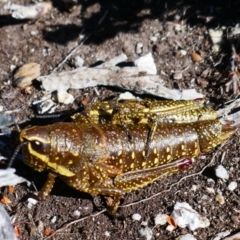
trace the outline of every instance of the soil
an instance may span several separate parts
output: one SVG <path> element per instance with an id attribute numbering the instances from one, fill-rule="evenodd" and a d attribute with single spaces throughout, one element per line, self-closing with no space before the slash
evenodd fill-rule
<path id="1" fill-rule="evenodd" d="M 43 95 L 38 86 L 31 88 L 31 94 L 24 94 L 18 89 L 12 87 L 11 82 L 14 68 L 30 62 L 35 62 L 41 64 L 41 75 L 47 75 L 67 56 L 72 49 L 81 44 L 83 37 L 91 34 L 81 47 L 59 68 L 58 72 L 74 69 L 73 59 L 80 55 L 84 60 L 84 66 L 90 66 L 99 61 L 106 61 L 122 53 L 126 54 L 130 62 L 147 53 L 152 53 L 160 76 L 164 79 L 167 87 L 182 89 L 194 88 L 205 95 L 207 104 L 217 110 L 226 102 L 237 97 L 238 86 L 227 91 L 226 83 L 230 81 L 233 74 L 231 67 L 233 52 L 233 47 L 238 54 L 239 42 L 238 33 L 230 34 L 240 19 L 240 1 L 159 1 L 149 0 L 81 1 L 72 6 L 59 1 L 53 1 L 52 11 L 36 21 L 13 19 L 7 10 L 3 10 L 7 0 L 0 2 L 0 70 L 1 92 L 10 110 L 21 109 L 15 116 L 21 127 L 37 124 L 45 124 L 51 120 L 35 120 L 36 109 L 31 103 Z M 182 234 L 191 233 L 198 239 L 212 239 L 219 233 L 228 230 L 232 233 L 239 232 L 240 214 L 240 191 L 239 186 L 232 192 L 227 187 L 232 180 L 239 184 L 239 162 L 240 158 L 239 135 L 237 131 L 232 138 L 213 152 L 197 157 L 191 169 L 157 181 L 146 187 L 126 194 L 115 216 L 100 211 L 106 208 L 106 198 L 102 196 L 94 196 L 74 190 L 61 181 L 57 181 L 49 198 L 28 208 L 28 197 L 43 186 L 47 173 L 39 173 L 28 167 L 21 161 L 15 161 L 14 166 L 18 174 L 31 181 L 34 185 L 21 184 L 15 187 L 14 193 L 9 193 L 6 188 L 1 189 L 1 194 L 10 198 L 12 203 L 5 207 L 12 219 L 13 225 L 20 230 L 19 239 L 137 239 L 175 239 Z M 193 231 L 179 227 L 172 231 L 166 230 L 167 225 L 155 225 L 154 218 L 159 213 L 170 215 L 176 202 L 187 202 L 198 212 L 209 219 L 211 226 Z M 75 102 L 71 105 L 60 105 L 55 111 L 59 112 L 79 108 L 84 100 L 88 99 L 102 100 L 119 95 L 122 91 L 118 89 L 99 87 L 95 89 L 70 90 L 75 97 Z M 18 143 L 10 127 L 0 139 L 8 146 L 0 151 L 2 156 L 9 157 Z M 219 51 L 214 52 L 212 48 L 213 44 L 208 33 L 208 29 L 223 29 L 223 39 Z M 214 169 L 220 164 L 224 166 L 230 175 L 230 179 L 223 181 L 215 176 Z M 152 237 L 147 238 L 139 233 L 142 228 L 152 229 Z M 203 169 L 210 161 L 211 165 L 202 173 L 192 175 L 176 184 L 182 177 L 196 173 Z M 202 57 L 202 61 L 194 62 L 191 57 L 194 51 Z M 142 52 L 136 53 L 136 43 L 142 43 L 143 47 Z M 132 220 L 132 215 L 136 213 L 141 215 L 141 221 Z M 216 195 L 221 192 L 225 202 L 216 201 Z M 26 5 L 31 1 L 21 0 L 13 3 Z M 174 74 L 178 71 L 182 71 L 182 77 L 177 80 Z M 82 220 L 63 228 L 66 224 L 81 218 Z M 213 188 L 215 193 L 208 192 L 207 187 Z M 145 201 L 141 201 L 158 193 L 158 195 Z M 81 214 L 76 216 L 76 210 Z M 2 160 L 2 167 L 6 166 Z M 124 206 L 133 203 L 131 206 Z"/>

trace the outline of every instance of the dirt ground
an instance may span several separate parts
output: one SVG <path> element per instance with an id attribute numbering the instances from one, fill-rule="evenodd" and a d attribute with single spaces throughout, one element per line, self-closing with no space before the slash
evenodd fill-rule
<path id="1" fill-rule="evenodd" d="M 36 21 L 13 19 L 8 11 L 3 8 L 7 1 L 1 0 L 0 5 L 0 71 L 1 91 L 10 109 L 22 109 L 15 117 L 22 128 L 30 125 L 46 123 L 50 120 L 33 120 L 36 110 L 32 105 L 33 101 L 40 98 L 42 94 L 38 87 L 34 87 L 30 95 L 24 94 L 18 89 L 11 87 L 11 81 L 14 68 L 29 62 L 35 62 L 41 64 L 41 75 L 47 75 L 69 54 L 72 49 L 81 44 L 82 39 L 90 34 L 88 39 L 57 72 L 74 69 L 73 59 L 77 56 L 84 58 L 84 66 L 90 66 L 99 61 L 105 61 L 125 52 L 130 62 L 142 55 L 152 52 L 158 73 L 165 81 L 169 88 L 185 89 L 194 88 L 206 96 L 206 102 L 215 109 L 223 106 L 225 102 L 236 98 L 238 93 L 238 64 L 239 36 L 237 31 L 233 31 L 240 19 L 240 2 L 236 0 L 230 1 L 176 1 L 132 0 L 99 1 L 91 0 L 81 1 L 73 7 L 58 1 L 53 1 L 52 11 Z M 12 203 L 5 207 L 13 220 L 13 224 L 21 231 L 19 239 L 125 239 L 157 239 L 166 240 L 175 239 L 182 234 L 191 233 L 198 239 L 213 239 L 219 233 L 228 230 L 232 233 L 238 232 L 240 224 L 240 190 L 239 186 L 233 191 L 229 191 L 227 187 L 231 181 L 239 183 L 239 162 L 240 158 L 239 135 L 237 132 L 223 147 L 219 147 L 213 152 L 198 157 L 190 170 L 176 174 L 133 192 L 126 194 L 115 217 L 106 212 L 100 213 L 106 206 L 106 199 L 102 196 L 94 196 L 73 190 L 58 179 L 50 196 L 45 202 L 39 202 L 29 209 L 27 199 L 35 191 L 34 187 L 23 184 L 17 185 L 13 193 L 9 193 L 6 188 L 1 189 L 1 194 L 10 198 Z M 191 231 L 187 228 L 177 228 L 172 231 L 166 230 L 167 225 L 155 225 L 154 218 L 159 213 L 170 215 L 176 202 L 187 202 L 198 212 L 209 219 L 210 227 Z M 98 86 L 97 91 L 90 88 L 82 90 L 70 90 L 75 97 L 73 105 L 62 105 L 57 108 L 56 112 L 79 108 L 85 98 L 101 100 L 119 95 L 123 90 Z M 41 189 L 46 178 L 46 173 L 39 173 L 26 166 L 20 161 L 16 161 L 14 165 L 19 175 L 34 183 L 37 189 Z M 16 136 L 7 134 L 0 139 L 9 147 L 1 152 L 2 156 L 10 157 L 17 143 Z M 223 30 L 223 39 L 220 45 L 220 50 L 214 52 L 209 29 Z M 231 176 L 225 182 L 215 176 L 214 168 L 221 163 Z M 176 184 L 182 177 L 200 172 L 211 160 L 212 164 L 203 173 L 193 175 Z M 148 238 L 140 234 L 140 229 L 150 229 L 153 234 Z M 191 57 L 193 52 L 197 52 L 203 60 L 195 63 Z M 141 221 L 132 220 L 132 215 L 136 213 L 141 215 Z M 221 192 L 225 202 L 216 201 L 216 195 Z M 12 1 L 12 2 L 25 5 L 31 2 L 27 0 Z M 137 43 L 142 43 L 142 52 L 136 53 Z M 80 218 L 84 218 L 76 224 L 65 225 Z M 147 201 L 141 201 L 157 193 L 161 193 Z M 181 72 L 182 76 L 177 78 L 174 72 Z M 207 187 L 213 188 L 215 193 L 208 192 Z M 233 72 L 233 61 L 236 66 Z M 226 83 L 230 83 L 228 91 Z M 52 237 L 47 234 L 56 233 Z M 236 52 L 233 60 L 234 48 Z M 80 215 L 75 214 L 77 209 Z M 2 160 L 1 165 L 6 166 Z M 131 206 L 124 206 L 133 203 Z"/>

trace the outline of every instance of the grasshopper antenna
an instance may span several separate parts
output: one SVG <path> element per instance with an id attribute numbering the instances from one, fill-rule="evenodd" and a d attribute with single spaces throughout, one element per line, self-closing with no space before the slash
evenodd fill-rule
<path id="1" fill-rule="evenodd" d="M 8 167 L 6 168 L 10 168 L 12 166 L 13 162 L 15 159 L 19 151 L 22 147 L 24 145 L 28 143 L 29 142 L 23 142 L 21 143 L 17 146 L 10 159 L 9 160 Z"/>
<path id="2" fill-rule="evenodd" d="M 19 144 L 16 148 L 13 154 L 9 160 L 8 167 L 6 168 L 10 168 L 12 166 L 13 162 L 15 159 L 19 151 L 23 145 L 27 143 L 28 142 L 24 142 L 20 144 Z M 15 119 L 15 118 L 11 113 L 11 117 L 14 124 L 16 128 L 19 133 L 21 132 L 21 130 L 18 124 Z M 9 109 L 8 105 L 3 97 L 1 97 L 3 103 L 6 109 L 9 110 Z"/>

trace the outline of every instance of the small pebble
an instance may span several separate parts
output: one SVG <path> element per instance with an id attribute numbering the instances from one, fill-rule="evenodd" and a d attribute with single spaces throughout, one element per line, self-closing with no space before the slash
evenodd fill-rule
<path id="1" fill-rule="evenodd" d="M 220 191 L 216 196 L 216 198 L 215 198 L 217 202 L 221 204 L 222 206 L 225 202 L 225 199 Z"/>
<path id="2" fill-rule="evenodd" d="M 221 165 L 220 165 L 215 168 L 215 172 L 216 176 L 224 181 L 228 179 L 229 179 L 229 175 L 226 169 Z"/>
<path id="3" fill-rule="evenodd" d="M 231 215 L 231 219 L 235 224 L 239 224 L 239 216 L 233 215 L 232 217 Z"/>
<path id="4" fill-rule="evenodd" d="M 110 237 L 110 233 L 107 231 L 106 230 L 104 234 L 106 237 Z"/>
<path id="5" fill-rule="evenodd" d="M 228 188 L 229 191 L 234 191 L 237 187 L 237 182 L 234 182 L 234 181 L 230 183 L 227 188 Z"/>
<path id="6" fill-rule="evenodd" d="M 176 32 L 177 31 L 181 31 L 182 30 L 182 26 L 180 24 L 176 24 L 175 27 Z"/>
<path id="7" fill-rule="evenodd" d="M 206 191 L 211 194 L 214 194 L 215 193 L 215 189 L 214 188 L 206 187 Z"/>
<path id="8" fill-rule="evenodd" d="M 182 71 L 176 71 L 173 75 L 174 80 L 178 80 L 182 79 L 183 76 Z"/>
<path id="9" fill-rule="evenodd" d="M 148 222 L 147 221 L 143 221 L 142 220 L 141 225 L 146 227 L 148 224 Z"/>
<path id="10" fill-rule="evenodd" d="M 136 213 L 132 215 L 132 219 L 136 221 L 140 221 L 141 219 L 141 215 L 137 213 Z"/>
<path id="11" fill-rule="evenodd" d="M 131 92 L 123 92 L 125 93 L 121 93 L 118 98 L 118 100 L 126 100 L 127 98 L 127 100 L 131 99 L 134 100 L 138 99 L 138 98 L 134 96 Z"/>
<path id="12" fill-rule="evenodd" d="M 221 42 L 222 44 L 223 34 L 223 30 L 221 29 L 209 29 L 209 34 L 213 44 L 212 49 L 214 52 L 218 52 L 220 48 Z"/>
<path id="13" fill-rule="evenodd" d="M 74 59 L 74 64 L 76 68 L 82 67 L 84 62 L 84 59 L 79 56 L 76 56 Z"/>
<path id="14" fill-rule="evenodd" d="M 180 52 L 182 56 L 185 56 L 187 53 L 187 51 L 183 49 L 181 49 Z"/>
<path id="15" fill-rule="evenodd" d="M 162 214 L 160 213 L 156 215 L 154 219 L 155 225 L 163 225 L 167 223 L 167 218 L 166 220 L 167 216 L 166 214 Z"/>
<path id="16" fill-rule="evenodd" d="M 198 188 L 197 185 L 192 185 L 191 190 L 195 192 L 197 189 Z"/>
<path id="17" fill-rule="evenodd" d="M 186 233 L 188 234 L 182 235 L 176 238 L 176 240 L 197 240 L 192 234 Z"/>
<path id="18" fill-rule="evenodd" d="M 57 219 L 57 216 L 53 216 L 51 220 L 52 223 L 55 223 Z"/>
<path id="19" fill-rule="evenodd" d="M 82 213 L 78 210 L 75 210 L 73 213 L 74 216 L 79 217 L 81 214 Z"/>
<path id="20" fill-rule="evenodd" d="M 153 42 L 156 42 L 160 35 L 160 34 L 161 33 L 157 32 L 155 33 L 154 33 L 152 37 L 149 39 Z"/>
<path id="21" fill-rule="evenodd" d="M 138 42 L 135 47 L 135 51 L 136 53 L 137 54 L 139 55 L 143 53 L 143 43 L 142 42 Z"/>
<path id="22" fill-rule="evenodd" d="M 32 31 L 29 33 L 33 36 L 37 35 L 39 32 L 37 31 Z"/>
<path id="23" fill-rule="evenodd" d="M 141 228 L 139 231 L 140 235 L 146 238 L 146 240 L 151 240 L 153 236 L 153 234 L 152 230 L 148 227 L 143 227 L 145 228 Z"/>
<path id="24" fill-rule="evenodd" d="M 68 104 L 73 103 L 74 99 L 74 97 L 70 94 L 64 91 L 59 91 L 57 94 L 57 100 L 59 103 Z"/>
<path id="25" fill-rule="evenodd" d="M 171 216 L 174 220 L 176 225 L 172 224 L 173 227 L 179 226 L 181 228 L 185 228 L 187 227 L 192 231 L 199 228 L 205 228 L 209 226 L 210 225 L 210 221 L 205 217 L 201 215 L 192 208 L 188 203 L 184 202 L 177 202 L 174 206 L 174 210 L 171 215 Z"/>
<path id="26" fill-rule="evenodd" d="M 12 71 L 16 69 L 16 66 L 14 65 L 10 65 L 10 70 Z"/>
<path id="27" fill-rule="evenodd" d="M 172 225 L 168 225 L 166 229 L 167 231 L 171 232 L 176 228 Z"/>
<path id="28" fill-rule="evenodd" d="M 33 205 L 37 204 L 38 201 L 36 199 L 32 198 L 28 198 L 27 201 L 28 202 L 27 206 L 30 210 L 31 209 Z"/>
<path id="29" fill-rule="evenodd" d="M 197 78 L 197 83 L 204 88 L 208 86 L 209 84 L 209 83 L 206 79 L 202 78 Z"/>

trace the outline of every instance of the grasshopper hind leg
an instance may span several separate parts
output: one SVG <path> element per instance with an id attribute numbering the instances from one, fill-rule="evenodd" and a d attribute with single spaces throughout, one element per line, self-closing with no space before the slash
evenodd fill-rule
<path id="1" fill-rule="evenodd" d="M 188 158 L 183 158 L 173 162 L 155 167 L 136 171 L 127 172 L 119 175 L 115 177 L 114 182 L 114 186 L 117 188 L 122 190 L 126 192 L 129 191 L 135 190 L 141 187 L 143 187 L 161 178 L 179 171 L 188 169 L 192 164 L 192 159 Z"/>

